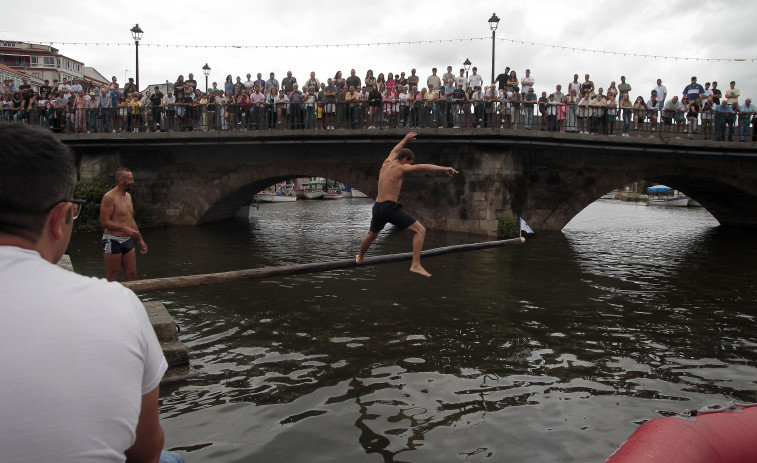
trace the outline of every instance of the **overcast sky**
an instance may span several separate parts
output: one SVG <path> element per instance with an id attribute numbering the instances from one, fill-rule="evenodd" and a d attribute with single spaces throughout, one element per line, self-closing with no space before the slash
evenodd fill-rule
<path id="1" fill-rule="evenodd" d="M 423 85 L 433 66 L 441 73 L 451 64 L 456 74 L 467 57 L 485 78 L 490 81 L 492 43 L 488 20 L 494 11 L 501 20 L 497 30 L 495 75 L 509 65 L 521 78 L 525 69 L 530 67 L 537 92 L 554 90 L 555 83 L 565 87 L 575 74 L 589 73 L 597 88 L 626 75 L 634 96 L 648 95 L 660 77 L 671 95 L 680 94 L 694 74 L 701 84 L 715 79 L 724 90 L 735 79 L 743 99 L 757 94 L 757 42 L 753 24 L 757 16 L 757 0 L 636 0 L 596 0 L 581 9 L 576 2 L 536 0 L 526 6 L 489 1 L 379 2 L 328 2 L 291 0 L 277 3 L 217 2 L 186 0 L 182 2 L 78 0 L 67 5 L 58 1 L 40 0 L 32 7 L 18 0 L 4 6 L 4 18 L 16 18 L 0 24 L 0 39 L 53 43 L 64 55 L 82 61 L 107 77 L 115 75 L 121 83 L 135 74 L 135 51 L 130 30 L 137 22 L 145 32 L 139 50 L 141 87 L 194 73 L 199 88 L 204 88 L 203 64 L 211 66 L 210 82 L 217 81 L 221 87 L 226 75 L 263 74 L 264 80 L 272 70 L 280 81 L 290 69 L 301 83 L 313 70 L 322 82 L 340 69 L 346 78 L 353 67 L 362 80 L 370 67 L 374 74 L 417 70 Z M 691 58 L 678 60 L 577 51 L 559 47 L 605 50 L 609 52 Z M 352 43 L 421 42 L 427 43 L 361 46 L 343 46 Z M 126 44 L 119 46 L 63 44 L 59 42 L 105 42 Z M 734 58 L 746 61 L 703 61 L 717 58 Z M 301 47 L 318 44 L 342 45 L 338 47 Z M 291 48 L 244 48 L 259 45 Z M 195 46 L 230 46 L 217 49 Z M 531 45 L 530 41 L 550 46 Z"/>

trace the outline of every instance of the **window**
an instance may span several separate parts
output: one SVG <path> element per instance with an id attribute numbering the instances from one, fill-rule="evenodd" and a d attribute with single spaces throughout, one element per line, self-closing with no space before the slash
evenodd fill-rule
<path id="1" fill-rule="evenodd" d="M 43 67 L 52 68 L 56 67 L 55 66 L 55 59 L 52 57 L 43 57 Z"/>
<path id="2" fill-rule="evenodd" d="M 3 46 L 6 47 L 15 48 L 16 46 L 16 42 L 3 41 Z"/>
<path id="3" fill-rule="evenodd" d="M 27 57 L 23 56 L 16 56 L 16 64 L 17 66 L 21 66 L 25 65 Z"/>
<path id="4" fill-rule="evenodd" d="M 35 67 L 38 66 L 38 57 L 36 56 L 32 56 L 31 59 L 31 66 Z"/>

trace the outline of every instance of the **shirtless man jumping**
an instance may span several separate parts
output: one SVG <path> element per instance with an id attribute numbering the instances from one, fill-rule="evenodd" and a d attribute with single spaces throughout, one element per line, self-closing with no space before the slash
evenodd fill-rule
<path id="1" fill-rule="evenodd" d="M 386 224 L 390 223 L 403 229 L 409 229 L 414 233 L 413 240 L 413 256 L 410 271 L 428 277 L 432 276 L 419 264 L 426 230 L 413 216 L 402 210 L 398 200 L 403 180 L 406 174 L 414 172 L 443 172 L 451 177 L 459 172 L 451 167 L 444 167 L 431 164 L 414 164 L 414 153 L 404 145 L 416 138 L 416 132 L 410 132 L 396 145 L 382 165 L 379 176 L 378 189 L 378 195 L 372 210 L 372 218 L 370 226 L 370 230 L 361 242 L 360 252 L 356 259 L 357 264 L 362 263 L 366 252 Z"/>
<path id="2" fill-rule="evenodd" d="M 141 254 L 146 254 L 148 249 L 138 229 L 134 216 L 132 200 L 128 190 L 134 183 L 133 175 L 127 168 L 121 167 L 115 172 L 116 186 L 105 194 L 102 199 L 100 209 L 100 221 L 105 229 L 102 240 L 107 281 L 116 281 L 122 265 L 123 267 L 126 281 L 136 280 L 136 268 L 135 241 L 139 246 Z"/>

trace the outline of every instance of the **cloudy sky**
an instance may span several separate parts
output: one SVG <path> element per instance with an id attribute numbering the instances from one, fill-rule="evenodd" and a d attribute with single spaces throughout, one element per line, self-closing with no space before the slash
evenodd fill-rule
<path id="1" fill-rule="evenodd" d="M 488 82 L 491 76 L 492 41 L 488 21 L 494 11 L 501 20 L 497 30 L 495 75 L 510 65 L 521 78 L 525 69 L 530 67 L 537 91 L 553 91 L 555 84 L 566 86 L 574 74 L 589 73 L 596 86 L 605 87 L 624 74 L 633 89 L 631 94 L 648 96 L 657 78 L 661 78 L 671 94 L 680 93 L 693 74 L 702 82 L 717 80 L 723 89 L 734 79 L 743 97 L 757 96 L 757 41 L 753 32 L 757 9 L 755 0 L 635 0 L 595 0 L 585 9 L 575 2 L 535 0 L 522 7 L 509 2 L 440 0 L 433 2 L 328 2 L 292 0 L 277 3 L 221 2 L 186 0 L 182 2 L 78 0 L 67 7 L 59 1 L 39 0 L 32 9 L 22 1 L 4 5 L 4 17 L 18 19 L 0 24 L 1 39 L 51 43 L 64 55 L 80 60 L 108 77 L 115 75 L 121 83 L 135 74 L 135 50 L 130 30 L 137 22 L 145 32 L 139 49 L 141 86 L 175 80 L 178 75 L 193 72 L 200 88 L 204 87 L 202 68 L 206 61 L 211 68 L 210 82 L 222 83 L 227 75 L 263 74 L 264 80 L 272 70 L 280 81 L 289 69 L 302 82 L 313 70 L 322 81 L 340 69 L 346 77 L 352 67 L 362 79 L 369 68 L 377 75 L 417 69 L 423 84 L 433 66 L 443 72 L 448 64 L 457 72 L 467 57 Z M 74 45 L 69 42 L 109 43 L 122 45 Z M 651 58 L 655 55 L 680 58 Z"/>

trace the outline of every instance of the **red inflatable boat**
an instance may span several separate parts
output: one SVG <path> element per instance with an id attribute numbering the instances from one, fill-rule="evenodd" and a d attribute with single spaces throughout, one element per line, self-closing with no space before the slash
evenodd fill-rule
<path id="1" fill-rule="evenodd" d="M 757 404 L 744 405 L 731 403 L 725 407 L 714 406 L 699 410 L 688 411 L 676 416 L 654 419 L 643 424 L 607 459 L 605 463 L 635 463 L 639 462 L 682 463 L 757 463 Z"/>

